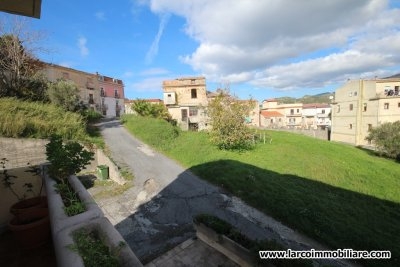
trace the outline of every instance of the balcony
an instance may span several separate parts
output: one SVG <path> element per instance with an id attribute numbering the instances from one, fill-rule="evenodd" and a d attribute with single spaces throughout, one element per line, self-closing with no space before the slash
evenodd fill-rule
<path id="1" fill-rule="evenodd" d="M 382 92 L 378 93 L 377 93 L 375 97 L 371 98 L 371 100 L 383 99 L 388 98 L 393 98 L 400 97 L 400 93 L 399 89 L 389 89 L 391 90 L 386 90 Z"/>
<path id="2" fill-rule="evenodd" d="M 114 96 L 116 98 L 120 98 L 120 94 L 119 93 L 115 93 Z"/>
<path id="3" fill-rule="evenodd" d="M 94 83 L 90 82 L 87 82 L 86 84 L 86 88 L 90 90 L 94 90 L 95 88 L 95 87 Z"/>

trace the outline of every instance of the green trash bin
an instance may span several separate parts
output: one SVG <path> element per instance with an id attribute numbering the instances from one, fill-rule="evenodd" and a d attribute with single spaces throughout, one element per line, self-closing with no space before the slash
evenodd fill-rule
<path id="1" fill-rule="evenodd" d="M 100 180 L 105 180 L 109 178 L 109 167 L 106 165 L 99 165 L 97 168 L 98 174 L 98 178 L 99 176 Z"/>

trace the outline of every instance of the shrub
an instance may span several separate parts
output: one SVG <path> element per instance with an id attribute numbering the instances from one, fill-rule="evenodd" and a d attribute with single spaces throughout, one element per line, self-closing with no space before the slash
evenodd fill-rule
<path id="1" fill-rule="evenodd" d="M 132 115 L 122 115 L 122 123 L 138 137 L 150 145 L 156 148 L 161 149 L 167 149 L 174 145 L 174 141 L 180 134 L 180 129 L 176 126 L 174 126 L 162 119 L 157 119 L 148 117 L 144 117 Z"/>
<path id="2" fill-rule="evenodd" d="M 47 159 L 51 164 L 49 168 L 50 175 L 55 179 L 59 181 L 63 181 L 68 178 L 68 176 L 79 172 L 87 165 L 88 165 L 93 158 L 94 153 L 89 151 L 85 150 L 82 145 L 75 141 L 71 141 L 64 143 L 61 137 L 57 135 L 52 135 L 49 142 L 46 146 L 46 151 Z"/>

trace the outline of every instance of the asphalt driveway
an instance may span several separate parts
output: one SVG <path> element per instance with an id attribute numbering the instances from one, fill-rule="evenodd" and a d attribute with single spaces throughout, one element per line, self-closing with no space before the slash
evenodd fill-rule
<path id="1" fill-rule="evenodd" d="M 155 151 L 131 135 L 117 120 L 103 122 L 99 124 L 102 134 L 114 160 L 120 165 L 129 168 L 134 174 L 134 186 L 121 195 L 116 197 L 98 200 L 98 204 L 125 239 L 139 259 L 145 263 L 186 240 L 195 236 L 192 221 L 194 216 L 200 213 L 207 213 L 220 217 L 235 226 L 251 238 L 258 239 L 272 238 L 294 249 L 326 249 L 325 247 L 283 225 L 272 218 L 250 207 L 237 198 L 229 195 L 221 189 L 199 178 L 169 158 Z M 345 266 L 336 262 L 335 266 Z"/>

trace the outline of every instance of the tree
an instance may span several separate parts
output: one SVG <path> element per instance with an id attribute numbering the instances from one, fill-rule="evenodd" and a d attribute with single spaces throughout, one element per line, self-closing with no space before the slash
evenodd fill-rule
<path id="1" fill-rule="evenodd" d="M 49 82 L 47 91 L 49 100 L 53 104 L 61 107 L 67 111 L 71 111 L 73 112 L 82 110 L 82 105 L 80 101 L 79 90 L 77 86 L 72 82 L 61 79 L 54 82 Z"/>
<path id="2" fill-rule="evenodd" d="M 375 143 L 377 151 L 382 155 L 386 155 L 391 158 L 395 158 L 400 160 L 400 120 L 395 122 L 388 122 L 384 123 L 377 127 L 372 128 L 369 132 L 369 134 L 366 138 L 366 140 L 372 141 Z"/>
<path id="3" fill-rule="evenodd" d="M 0 97 L 7 96 L 33 100 L 45 100 L 46 83 L 44 81 L 43 76 L 37 74 L 43 65 L 34 55 L 34 51 L 38 50 L 31 44 L 39 42 L 40 36 L 33 32 L 26 31 L 24 25 L 21 20 L 17 20 L 11 28 L 10 30 L 6 30 L 5 24 L 0 23 Z"/>
<path id="4" fill-rule="evenodd" d="M 219 91 L 219 95 L 212 100 L 209 104 L 207 110 L 212 127 L 211 132 L 210 130 L 211 141 L 221 149 L 249 149 L 253 143 L 253 135 L 249 127 L 245 124 L 245 120 L 254 105 L 254 100 L 245 101 L 241 101 L 229 95 L 228 91 Z"/>

